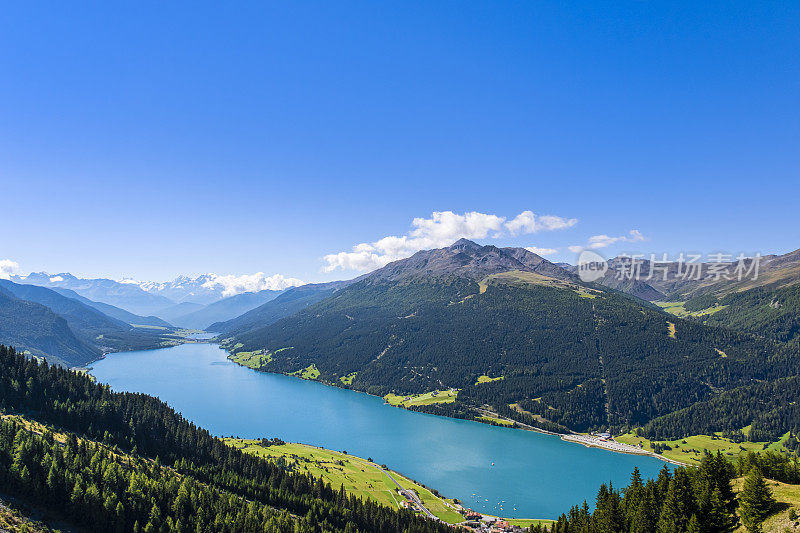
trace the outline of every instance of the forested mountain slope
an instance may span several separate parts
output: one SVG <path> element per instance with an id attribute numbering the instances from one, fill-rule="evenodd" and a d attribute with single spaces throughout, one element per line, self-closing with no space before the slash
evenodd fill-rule
<path id="1" fill-rule="evenodd" d="M 256 292 L 250 292 L 234 295 L 209 304 L 202 308 L 175 319 L 176 325 L 196 329 L 205 329 L 211 324 L 235 318 L 278 297 L 284 291 L 276 290 L 264 290 Z"/>
<path id="2" fill-rule="evenodd" d="M 717 432 L 728 434 L 741 433 L 742 428 L 748 427 L 747 439 L 751 441 L 775 442 L 788 431 L 793 435 L 800 435 L 800 376 L 796 376 L 770 381 L 760 382 L 723 392 L 710 399 L 650 421 L 641 431 L 642 435 L 653 440 L 668 440 L 699 434 L 711 435 Z"/>
<path id="3" fill-rule="evenodd" d="M 273 299 L 235 318 L 225 321 L 213 323 L 206 328 L 209 332 L 228 334 L 235 332 L 243 332 L 255 328 L 270 324 L 281 318 L 294 314 L 307 306 L 318 302 L 324 299 L 350 284 L 350 281 L 339 281 L 330 283 L 314 284 L 309 284 L 289 289 Z"/>
<path id="4" fill-rule="evenodd" d="M 20 414 L 53 428 L 39 428 L 15 417 L 0 422 L 0 486 L 11 495 L 64 512 L 77 524 L 91 531 L 272 531 L 434 532 L 451 531 L 449 526 L 419 517 L 410 511 L 393 509 L 350 496 L 312 477 L 237 450 L 188 421 L 164 403 L 149 395 L 112 392 L 107 386 L 95 384 L 88 376 L 24 358 L 0 345 L 0 410 L 5 416 Z"/>
<path id="5" fill-rule="evenodd" d="M 335 383 L 346 377 L 353 388 L 380 395 L 388 393 L 408 394 L 451 388 L 461 389 L 454 403 L 429 406 L 425 409 L 455 416 L 470 416 L 470 409 L 485 405 L 524 422 L 581 430 L 644 424 L 652 419 L 712 397 L 717 391 L 798 374 L 798 360 L 775 343 L 736 332 L 678 319 L 635 300 L 606 289 L 581 285 L 565 270 L 522 249 L 500 249 L 462 241 L 447 249 L 420 252 L 411 258 L 395 262 L 294 315 L 265 326 L 235 334 L 225 345 L 243 351 L 267 350 L 261 370 L 292 373 L 314 365 L 323 381 Z M 480 375 L 504 379 L 478 383 Z"/>
<path id="6" fill-rule="evenodd" d="M 745 291 L 730 293 L 722 297 L 710 296 L 696 298 L 683 305 L 685 309 L 701 313 L 699 318 L 709 324 L 716 324 L 767 337 L 783 342 L 793 341 L 800 336 L 800 283 L 778 288 L 766 286 L 753 288 Z M 704 309 L 711 309 L 714 311 L 703 314 Z"/>
<path id="7" fill-rule="evenodd" d="M 76 362 L 76 364 L 83 364 L 103 353 L 114 351 L 155 348 L 160 347 L 165 340 L 162 335 L 163 330 L 144 328 L 136 328 L 125 322 L 109 317 L 98 310 L 79 301 L 68 298 L 50 289 L 32 285 L 16 284 L 7 280 L 0 280 L 0 286 L 18 298 L 44 305 L 66 321 L 69 328 L 82 343 L 91 348 L 96 355 L 91 358 Z M 27 334 L 34 335 L 37 330 L 31 330 Z M 0 338 L 1 342 L 10 342 L 10 340 Z"/>
<path id="8" fill-rule="evenodd" d="M 119 320 L 131 325 L 144 325 L 169 328 L 173 327 L 171 324 L 155 316 L 145 316 L 137 315 L 126 310 L 106 303 L 93 301 L 69 289 L 53 287 L 52 290 L 68 298 L 78 301 L 96 309 L 109 317 Z"/>
<path id="9" fill-rule="evenodd" d="M 38 357 L 48 357 L 51 361 L 70 366 L 78 366 L 99 356 L 100 352 L 80 341 L 70 329 L 65 319 L 59 316 L 47 307 L 37 303 L 21 300 L 0 286 L 0 338 L 3 342 L 12 343 Z"/>
<path id="10" fill-rule="evenodd" d="M 597 283 L 652 301 L 690 301 L 697 298 L 710 297 L 721 299 L 727 295 L 761 287 L 771 290 L 800 283 L 800 249 L 783 255 L 769 255 L 761 257 L 755 266 L 753 259 L 746 259 L 742 264 L 741 277 L 737 272 L 738 260 L 733 257 L 726 258 L 722 274 L 718 274 L 709 261 L 689 266 L 692 257 L 686 256 L 685 262 L 653 263 L 649 258 L 636 258 L 637 266 L 626 268 L 622 265 L 631 264 L 631 257 L 616 257 L 608 261 L 609 269 Z M 575 271 L 575 266 L 567 266 L 568 270 Z M 634 270 L 638 274 L 632 277 Z"/>
<path id="11" fill-rule="evenodd" d="M 797 462 L 785 456 L 769 452 L 758 454 L 750 453 L 738 459 L 735 465 L 730 463 L 720 454 L 713 455 L 705 453 L 698 468 L 679 467 L 671 471 L 665 466 L 655 479 L 643 480 L 638 470 L 634 468 L 629 485 L 623 488 L 603 484 L 598 491 L 593 511 L 586 503 L 575 505 L 549 526 L 537 524 L 530 528 L 531 533 L 601 532 L 606 533 L 648 532 L 720 532 L 743 531 L 768 533 L 794 531 L 797 525 L 796 507 L 800 493 L 800 469 Z"/>
<path id="12" fill-rule="evenodd" d="M 110 304 L 142 316 L 158 315 L 158 311 L 175 304 L 175 302 L 162 296 L 146 292 L 139 286 L 135 284 L 118 282 L 110 279 L 82 279 L 68 273 L 52 275 L 42 272 L 30 274 L 26 276 L 12 276 L 12 281 L 21 284 L 28 284 L 52 288 L 56 287 L 70 289 L 91 300 Z"/>

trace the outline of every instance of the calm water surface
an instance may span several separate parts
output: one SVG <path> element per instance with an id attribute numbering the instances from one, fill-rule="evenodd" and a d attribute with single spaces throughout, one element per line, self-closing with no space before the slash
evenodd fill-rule
<path id="1" fill-rule="evenodd" d="M 383 399 L 292 377 L 256 372 L 228 361 L 225 352 L 213 344 L 187 344 L 165 349 L 111 354 L 95 363 L 91 374 L 117 391 L 144 392 L 161 398 L 194 422 L 220 436 L 279 437 L 287 441 L 312 444 L 372 458 L 450 497 L 455 497 L 476 510 L 511 517 L 554 518 L 585 499 L 592 505 L 599 485 L 610 480 L 616 487 L 625 485 L 634 466 L 638 466 L 645 477 L 655 475 L 664 463 L 654 458 L 615 453 L 564 442 L 558 437 L 411 412 L 383 404 Z"/>

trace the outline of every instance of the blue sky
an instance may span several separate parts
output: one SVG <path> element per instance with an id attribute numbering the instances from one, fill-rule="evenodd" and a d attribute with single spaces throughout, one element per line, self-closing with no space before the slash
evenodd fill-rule
<path id="1" fill-rule="evenodd" d="M 575 261 L 569 246 L 585 245 L 593 235 L 628 236 L 601 249 L 608 256 L 623 250 L 650 252 L 786 252 L 800 247 L 800 55 L 800 4 L 793 2 L 591 2 L 365 2 L 190 3 L 20 2 L 4 4 L 0 20 L 0 188 L 4 215 L 0 230 L 0 258 L 17 262 L 21 271 L 69 271 L 81 275 L 163 280 L 181 273 L 278 273 L 311 281 L 351 277 L 355 270 L 322 271 L 328 254 L 352 252 L 353 246 L 411 232 L 414 218 L 431 219 L 433 212 L 480 213 L 505 219 L 489 219 L 485 243 L 558 249 L 549 259 Z M 563 229 L 511 232 L 504 225 L 525 211 L 577 220 Z M 450 226 L 430 229 L 444 239 L 463 221 Z M 629 237 L 637 229 L 645 240 Z"/>

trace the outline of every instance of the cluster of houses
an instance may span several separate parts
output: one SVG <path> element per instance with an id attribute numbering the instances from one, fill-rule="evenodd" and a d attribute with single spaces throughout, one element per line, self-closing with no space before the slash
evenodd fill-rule
<path id="1" fill-rule="evenodd" d="M 517 525 L 512 525 L 507 521 L 497 517 L 484 515 L 471 509 L 461 508 L 458 510 L 464 515 L 465 521 L 458 525 L 465 527 L 484 533 L 520 533 L 527 530 L 527 528 L 523 528 Z"/>
<path id="2" fill-rule="evenodd" d="M 405 509 L 410 509 L 416 511 L 422 511 L 422 509 L 418 509 L 418 506 L 416 505 L 415 498 L 416 494 L 411 492 L 414 489 L 398 489 L 398 493 L 405 498 L 400 502 L 400 506 Z"/>
<path id="3" fill-rule="evenodd" d="M 485 515 L 456 503 L 455 509 L 462 514 L 465 520 L 457 525 L 461 527 L 465 527 L 477 532 L 486 533 L 521 533 L 529 529 L 516 525 L 512 525 L 508 521 L 498 517 Z M 424 511 L 417 505 L 418 495 L 411 489 L 399 489 L 397 492 L 405 498 L 400 503 L 401 507 L 419 512 Z"/>

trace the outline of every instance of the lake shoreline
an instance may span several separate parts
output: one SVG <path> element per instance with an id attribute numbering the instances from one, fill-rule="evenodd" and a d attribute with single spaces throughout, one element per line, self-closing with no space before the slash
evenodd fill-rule
<path id="1" fill-rule="evenodd" d="M 391 465 L 392 469 L 460 500 L 462 505 L 486 516 L 536 517 L 546 520 L 558 517 L 569 503 L 593 499 L 600 482 L 625 483 L 635 466 L 647 476 L 656 476 L 663 463 L 659 458 L 618 453 L 610 454 L 587 447 L 566 446 L 567 440 L 544 438 L 540 431 L 502 432 L 470 420 L 441 416 L 415 416 L 412 409 L 386 409 L 386 402 L 378 396 L 344 387 L 333 387 L 312 379 L 286 379 L 294 376 L 273 372 L 244 372 L 216 342 L 198 342 L 161 349 L 118 353 L 94 364 L 92 373 L 99 382 L 110 385 L 114 390 L 146 393 L 160 398 L 185 416 L 218 437 L 239 436 L 250 439 L 274 436 L 288 442 L 311 443 L 331 450 L 342 450 Z M 531 476 L 548 482 L 530 485 Z"/>
<path id="2" fill-rule="evenodd" d="M 400 487 L 397 478 L 405 483 L 401 483 L 405 489 L 411 488 L 419 493 L 423 490 L 428 492 L 430 497 L 439 501 L 441 505 L 451 511 L 460 515 L 462 519 L 458 521 L 442 519 L 437 513 L 441 514 L 440 510 L 428 511 L 435 515 L 437 519 L 450 524 L 457 525 L 467 520 L 460 509 L 467 509 L 452 498 L 448 498 L 432 488 L 414 479 L 410 476 L 386 465 L 382 465 L 363 457 L 313 444 L 287 442 L 282 444 L 270 444 L 264 455 L 268 456 L 272 455 L 271 450 L 289 447 L 300 447 L 318 451 L 324 454 L 335 454 L 341 459 L 349 461 L 357 460 L 380 472 L 388 474 L 390 479 Z M 245 451 L 251 447 L 259 447 L 258 439 L 224 438 L 225 443 L 238 449 Z M 484 517 L 500 520 L 507 520 L 521 523 L 553 522 L 553 519 L 539 518 L 513 518 L 487 513 L 481 513 Z M 399 502 L 396 498 L 393 502 L 381 502 L 385 505 L 393 504 L 400 508 Z M 274 455 L 277 457 L 286 456 L 286 452 L 280 451 Z M 421 498 L 422 504 L 427 506 L 427 498 Z M 289 457 L 295 457 L 290 450 Z M 337 484 L 332 482 L 332 487 Z M 409 484 L 413 486 L 404 486 Z"/>
<path id="3" fill-rule="evenodd" d="M 605 441 L 588 435 L 577 433 L 558 433 L 519 422 L 494 413 L 494 416 L 513 423 L 517 426 L 505 426 L 501 424 L 494 424 L 477 419 L 462 419 L 469 421 L 491 426 L 528 431 L 559 437 L 562 441 L 574 444 L 580 444 L 586 447 L 600 449 L 616 453 L 652 457 L 661 461 L 678 466 L 686 466 L 688 465 L 665 457 L 659 454 L 614 441 Z M 326 386 L 363 394 L 384 400 L 384 404 L 409 411 L 445 418 L 462 420 L 456 417 L 407 409 L 401 405 L 394 405 L 388 402 L 382 397 L 363 391 L 347 387 L 342 384 L 331 383 L 314 379 L 307 379 L 295 374 L 280 372 L 273 372 L 256 369 L 233 360 L 233 353 L 222 347 L 220 343 L 209 339 L 208 344 L 216 344 L 228 354 L 227 359 L 237 365 L 256 372 L 279 375 L 295 378 L 305 381 L 312 381 Z"/>

